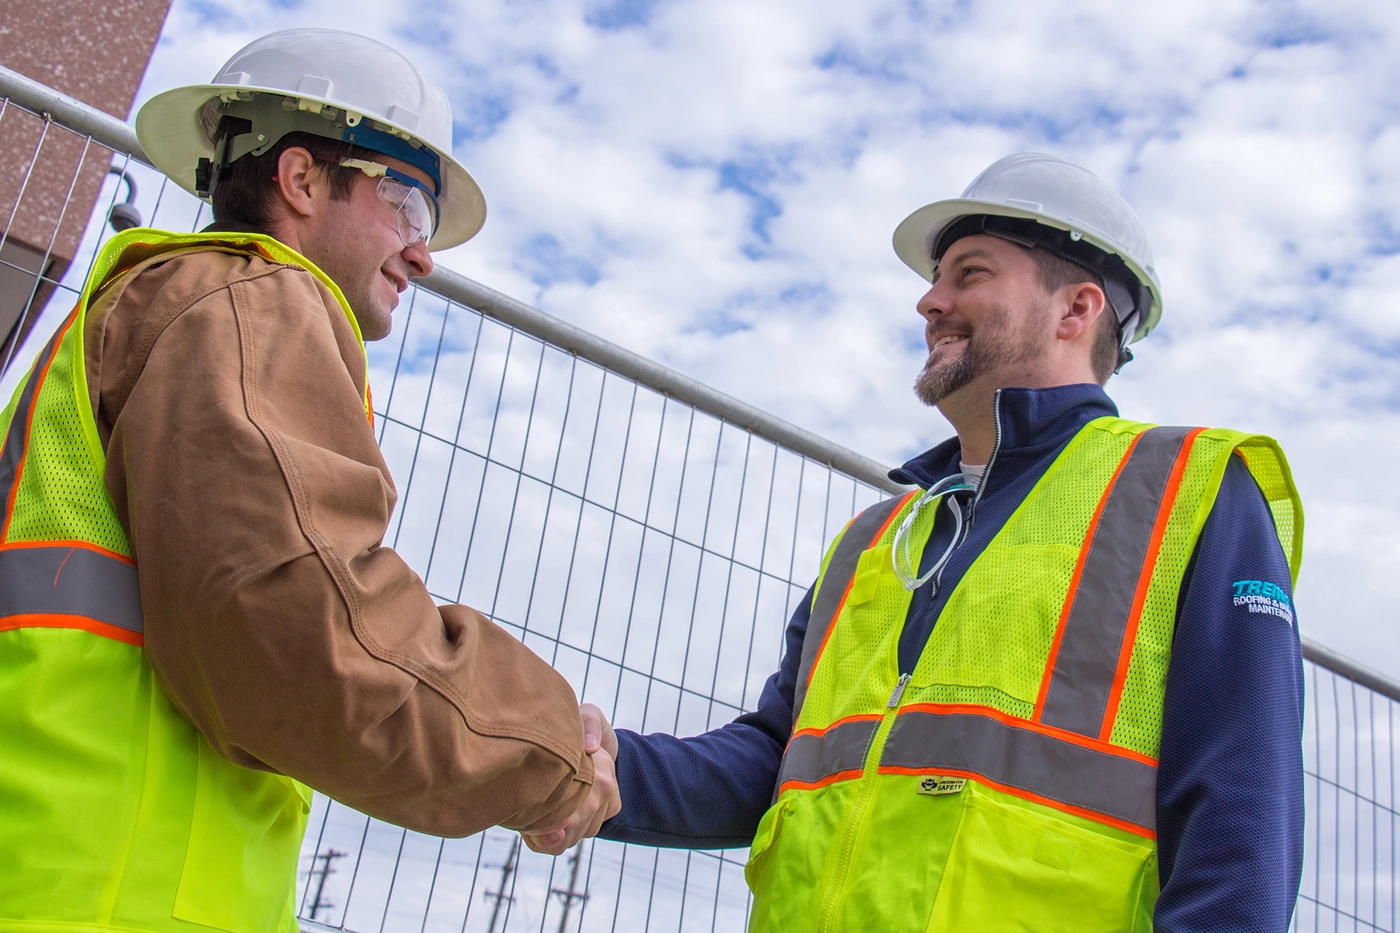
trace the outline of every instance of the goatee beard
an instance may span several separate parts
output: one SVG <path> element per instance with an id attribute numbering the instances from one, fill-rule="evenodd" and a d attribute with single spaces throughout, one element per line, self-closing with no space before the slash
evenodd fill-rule
<path id="1" fill-rule="evenodd" d="M 914 384 L 916 396 L 927 405 L 933 406 L 977 379 L 1002 368 L 1013 367 L 1033 361 L 1041 355 L 1034 327 L 1023 322 L 1032 322 L 1044 316 L 1046 308 L 1037 308 L 1019 320 L 1004 308 L 994 309 L 963 339 L 963 349 L 955 359 L 936 363 L 932 350 Z"/>
<path id="2" fill-rule="evenodd" d="M 932 351 L 917 377 L 913 387 L 916 395 L 923 403 L 931 407 L 936 405 L 949 395 L 966 386 L 976 378 L 984 367 L 978 351 L 978 345 L 970 335 L 964 341 L 964 350 L 956 359 L 940 364 L 936 362 Z"/>

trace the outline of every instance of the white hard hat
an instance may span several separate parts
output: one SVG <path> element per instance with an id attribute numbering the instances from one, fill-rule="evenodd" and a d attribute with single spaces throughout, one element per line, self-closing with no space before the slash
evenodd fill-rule
<path id="1" fill-rule="evenodd" d="M 347 32 L 323 29 L 294 29 L 269 34 L 240 49 L 220 70 L 210 84 L 179 88 L 155 96 L 142 107 L 136 119 L 137 138 L 155 166 L 186 190 L 208 200 L 208 183 L 196 171 L 208 172 L 208 159 L 228 163 L 249 152 L 260 154 L 288 132 L 307 132 L 353 144 L 416 165 L 435 179 L 440 221 L 428 245 L 432 249 L 444 249 L 469 240 L 483 226 L 486 211 L 484 197 L 471 175 L 452 155 L 452 120 L 450 103 L 439 86 L 399 52 L 375 40 Z M 250 119 L 254 129 L 216 150 L 200 112 L 212 103 L 218 111 Z"/>
<path id="2" fill-rule="evenodd" d="M 1053 156 L 1039 153 L 1018 153 L 994 162 L 967 187 L 961 198 L 936 202 L 914 211 L 897 227 L 893 238 L 894 250 L 902 261 L 925 279 L 932 280 L 942 253 L 953 241 L 944 234 L 966 235 L 983 232 L 1044 247 L 1098 273 L 1105 279 L 1106 292 L 1124 330 L 1125 343 L 1142 339 L 1157 325 L 1162 311 L 1161 289 L 1144 229 L 1134 211 L 1121 196 L 1090 171 Z"/>

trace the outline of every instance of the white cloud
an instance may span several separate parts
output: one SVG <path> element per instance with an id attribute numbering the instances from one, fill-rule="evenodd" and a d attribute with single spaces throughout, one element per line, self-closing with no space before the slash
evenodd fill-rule
<path id="1" fill-rule="evenodd" d="M 1400 108 L 1400 9 L 1386 4 L 1196 0 L 1172 4 L 1067 3 L 769 2 L 754 0 L 505 3 L 469 0 L 419 8 L 344 0 L 176 0 L 140 95 L 203 80 L 240 44 L 274 27 L 335 24 L 384 38 L 420 59 L 451 93 L 460 119 L 458 153 L 486 189 L 491 217 L 478 239 L 441 257 L 451 267 L 856 449 L 893 463 L 950 433 L 945 421 L 913 400 L 908 387 L 922 357 L 913 305 L 922 288 L 889 249 L 892 227 L 915 206 L 958 193 L 988 162 L 1017 149 L 1043 149 L 1083 163 L 1120 188 L 1139 211 L 1154 245 L 1167 299 L 1163 324 L 1111 389 L 1127 414 L 1173 422 L 1217 423 L 1271 432 L 1286 446 L 1308 506 L 1309 556 L 1298 593 L 1304 630 L 1348 653 L 1400 674 L 1390 619 L 1400 573 L 1400 487 L 1387 481 L 1400 454 L 1400 299 L 1400 134 L 1393 125 Z"/>

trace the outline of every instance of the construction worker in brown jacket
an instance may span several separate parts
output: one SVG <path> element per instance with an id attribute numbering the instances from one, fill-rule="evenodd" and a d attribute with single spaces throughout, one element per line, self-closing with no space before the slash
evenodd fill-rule
<path id="1" fill-rule="evenodd" d="M 212 202 L 216 224 L 193 236 L 137 228 L 116 236 L 98 257 L 78 306 L 42 352 L 1 418 L 0 483 L 6 507 L 0 538 L 0 908 L 0 930 L 294 930 L 293 891 L 311 787 L 375 817 L 431 834 L 466 835 L 494 825 L 579 838 L 618 810 L 613 765 L 606 751 L 586 752 L 576 696 L 565 680 L 504 630 L 465 605 L 437 606 L 418 576 L 382 540 L 397 494 L 372 430 L 363 340 L 387 336 L 400 292 L 434 267 L 429 251 L 463 243 L 483 225 L 486 207 L 474 180 L 451 155 L 451 109 L 441 90 L 399 53 L 367 38 L 325 30 L 294 30 L 263 37 L 234 55 L 211 84 L 168 91 L 143 106 L 136 127 L 147 156 L 178 184 Z"/>

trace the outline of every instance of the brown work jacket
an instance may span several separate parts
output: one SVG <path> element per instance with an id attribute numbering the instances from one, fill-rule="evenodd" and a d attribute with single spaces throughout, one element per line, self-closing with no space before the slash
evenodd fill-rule
<path id="1" fill-rule="evenodd" d="M 107 452 L 105 483 L 133 547 L 141 587 L 147 659 L 170 699 L 221 755 L 241 765 L 287 774 L 363 812 L 422 832 L 459 837 L 498 824 L 529 831 L 560 822 L 582 803 L 593 780 L 575 694 L 563 677 L 508 633 L 466 605 L 437 606 L 419 577 L 382 541 L 397 493 L 361 404 L 367 368 L 351 326 L 333 295 L 308 271 L 240 251 L 213 249 L 143 260 L 92 300 L 85 330 L 86 374 L 101 441 Z"/>

